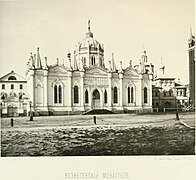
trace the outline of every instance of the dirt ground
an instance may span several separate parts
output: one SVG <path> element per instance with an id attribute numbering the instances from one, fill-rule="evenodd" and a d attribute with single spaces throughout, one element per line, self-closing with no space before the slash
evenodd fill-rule
<path id="1" fill-rule="evenodd" d="M 78 116 L 56 116 L 34 117 L 34 121 L 29 121 L 29 117 L 22 117 L 14 118 L 14 127 L 11 127 L 10 122 L 10 118 L 1 118 L 1 156 L 46 156 L 89 155 L 91 156 L 96 155 L 158 155 L 181 154 L 195 154 L 195 131 L 185 127 L 176 120 L 176 114 L 170 114 L 137 115 L 131 114 L 117 114 L 115 115 L 96 115 L 96 124 L 94 124 L 94 120 L 92 115 Z M 193 127 L 195 126 L 195 113 L 180 113 L 179 116 L 182 121 Z"/>

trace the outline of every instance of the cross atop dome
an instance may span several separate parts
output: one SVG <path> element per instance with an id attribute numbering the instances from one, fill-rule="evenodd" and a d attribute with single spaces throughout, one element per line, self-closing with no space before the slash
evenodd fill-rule
<path id="1" fill-rule="evenodd" d="M 88 29 L 90 33 L 90 20 L 88 20 Z"/>
<path id="2" fill-rule="evenodd" d="M 88 32 L 86 33 L 86 37 L 92 37 L 93 39 L 93 34 L 90 30 L 90 20 L 88 20 Z"/>

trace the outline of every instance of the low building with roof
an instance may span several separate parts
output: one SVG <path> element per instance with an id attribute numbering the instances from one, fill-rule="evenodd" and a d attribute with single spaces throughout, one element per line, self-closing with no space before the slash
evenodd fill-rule
<path id="1" fill-rule="evenodd" d="M 187 105 L 188 101 L 188 97 L 187 90 L 188 86 L 183 84 L 179 79 L 177 79 L 174 77 L 169 76 L 165 74 L 165 67 L 161 62 L 161 65 L 159 69 L 157 74 L 155 76 L 153 83 L 152 90 L 153 88 L 152 97 L 152 102 L 153 108 L 156 108 L 158 112 L 159 111 L 165 111 L 180 110 Z"/>
<path id="2" fill-rule="evenodd" d="M 14 116 L 27 115 L 27 114 L 29 107 L 29 102 L 27 94 L 26 95 L 27 89 L 27 83 L 26 79 L 21 76 L 13 71 L 11 71 L 11 72 L 7 74 L 0 78 L 0 96 L 1 116 L 5 117 L 6 116 L 10 116 L 8 117 Z"/>

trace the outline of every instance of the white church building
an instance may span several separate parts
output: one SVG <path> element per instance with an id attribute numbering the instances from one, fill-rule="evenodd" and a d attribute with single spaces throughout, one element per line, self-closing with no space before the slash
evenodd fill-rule
<path id="1" fill-rule="evenodd" d="M 125 69 L 122 68 L 122 62 L 120 62 L 120 67 L 118 70 L 115 65 L 114 58 L 109 63 L 109 67 L 105 68 L 104 57 L 104 47 L 96 40 L 95 40 L 90 28 L 90 20 L 88 26 L 88 31 L 85 37 L 77 46 L 73 54 L 68 53 L 68 57 L 67 60 L 69 65 L 66 66 L 57 59 L 56 65 L 48 65 L 46 56 L 44 60 L 41 57 L 39 48 L 37 48 L 37 53 L 33 55 L 32 52 L 27 65 L 28 66 L 26 74 L 27 84 L 27 89 L 30 100 L 32 103 L 32 110 L 40 115 L 49 114 L 53 115 L 68 114 L 79 114 L 94 109 L 106 109 L 115 112 L 127 112 L 131 111 L 148 112 L 152 112 L 152 91 L 153 69 L 153 65 L 148 62 L 145 50 L 138 65 L 132 66 L 131 60 L 129 66 Z"/>

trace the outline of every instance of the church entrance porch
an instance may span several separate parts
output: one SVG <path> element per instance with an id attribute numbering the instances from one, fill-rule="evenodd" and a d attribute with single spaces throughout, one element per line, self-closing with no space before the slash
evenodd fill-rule
<path id="1" fill-rule="evenodd" d="M 18 116 L 18 108 L 13 106 L 9 106 L 8 109 L 8 117 Z"/>
<path id="2" fill-rule="evenodd" d="M 101 103 L 100 98 L 100 94 L 98 90 L 96 88 L 93 92 L 92 97 L 92 109 L 100 109 L 101 108 L 101 104 L 99 103 Z"/>

